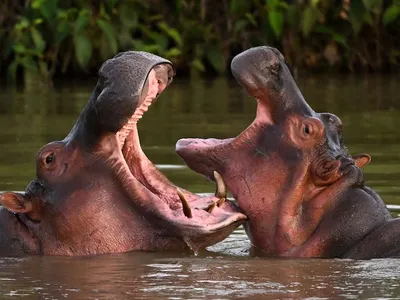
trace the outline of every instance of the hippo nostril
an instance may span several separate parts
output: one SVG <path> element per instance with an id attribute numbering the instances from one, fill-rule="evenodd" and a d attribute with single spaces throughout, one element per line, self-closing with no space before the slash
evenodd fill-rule
<path id="1" fill-rule="evenodd" d="M 179 139 L 176 145 L 177 150 L 179 148 L 181 148 L 186 147 L 190 145 L 193 141 L 189 139 Z"/>

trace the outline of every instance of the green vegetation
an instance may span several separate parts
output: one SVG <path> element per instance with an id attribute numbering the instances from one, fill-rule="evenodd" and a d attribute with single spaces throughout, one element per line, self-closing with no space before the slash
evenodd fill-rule
<path id="1" fill-rule="evenodd" d="M 279 48 L 294 68 L 326 69 L 332 67 L 338 70 L 362 71 L 380 71 L 398 68 L 400 64 L 400 0 L 213 0 L 173 0 L 169 1 L 153 0 L 105 0 L 101 1 L 79 0 L 3 0 L 0 5 L 1 77 L 14 81 L 21 73 L 25 79 L 32 75 L 50 83 L 55 75 L 72 74 L 95 71 L 103 61 L 120 51 L 131 50 L 141 50 L 151 52 L 172 60 L 179 70 L 188 71 L 223 73 L 227 71 L 231 58 L 240 51 L 256 45 L 271 45 Z"/>

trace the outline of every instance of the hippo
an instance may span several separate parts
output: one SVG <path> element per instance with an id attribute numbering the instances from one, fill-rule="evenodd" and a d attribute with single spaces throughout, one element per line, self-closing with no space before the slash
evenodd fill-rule
<path id="1" fill-rule="evenodd" d="M 273 48 L 263 46 L 246 50 L 235 57 L 231 64 L 233 76 L 252 98 L 257 100 L 257 112 L 253 122 L 235 138 L 223 139 L 205 139 L 187 138 L 179 140 L 176 145 L 176 151 L 191 169 L 213 180 L 213 172 L 217 171 L 221 175 L 232 195 L 238 202 L 240 208 L 249 218 L 244 228 L 251 242 L 253 253 L 266 256 L 289 257 L 352 258 L 359 259 L 394 256 L 400 255 L 400 219 L 393 219 L 385 204 L 376 192 L 365 185 L 362 168 L 370 162 L 371 158 L 368 154 L 350 155 L 344 144 L 341 119 L 330 113 L 317 113 L 307 104 L 297 86 L 280 52 Z"/>
<path id="2" fill-rule="evenodd" d="M 174 68 L 170 61 L 150 53 L 129 51 L 118 54 L 100 67 L 98 82 L 90 98 L 70 132 L 62 141 L 51 142 L 38 151 L 36 163 L 36 178 L 26 186 L 25 193 L 7 192 L 0 195 L 0 256 L 45 255 L 87 255 L 124 252 L 133 250 L 152 251 L 196 251 L 221 241 L 247 219 L 230 200 L 226 200 L 226 188 L 221 176 L 214 172 L 217 183 L 216 195 L 202 197 L 175 186 L 158 170 L 142 151 L 138 134 L 137 123 L 162 91 L 170 84 L 175 74 Z"/>

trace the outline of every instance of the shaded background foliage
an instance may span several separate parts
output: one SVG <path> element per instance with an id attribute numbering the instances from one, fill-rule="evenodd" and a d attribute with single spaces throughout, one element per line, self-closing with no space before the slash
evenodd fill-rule
<path id="1" fill-rule="evenodd" d="M 22 77 L 26 82 L 35 77 L 50 83 L 53 77 L 95 72 L 103 61 L 120 51 L 133 50 L 149 51 L 172 60 L 180 71 L 221 74 L 228 71 L 230 61 L 234 55 L 249 47 L 268 44 L 279 48 L 294 69 L 303 68 L 325 70 L 329 68 L 344 71 L 376 71 L 397 70 L 400 64 L 400 0 L 201 0 L 122 0 L 3 0 L 0 5 L 1 79 L 7 78 L 11 83 Z"/>

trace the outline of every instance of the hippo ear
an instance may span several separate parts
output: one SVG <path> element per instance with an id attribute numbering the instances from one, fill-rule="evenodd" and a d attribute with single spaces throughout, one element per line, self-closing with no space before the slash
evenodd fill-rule
<path id="1" fill-rule="evenodd" d="M 26 199 L 23 195 L 16 193 L 10 192 L 6 192 L 0 196 L 0 204 L 8 210 L 15 213 L 28 213 L 32 211 L 32 202 Z"/>
<path id="2" fill-rule="evenodd" d="M 35 206 L 33 202 L 29 198 L 24 195 L 17 193 L 11 192 L 7 192 L 0 195 L 0 204 L 5 208 L 10 211 L 14 213 L 23 213 L 28 215 L 31 219 L 35 220 L 39 220 L 40 218 L 39 208 Z"/>
<path id="3" fill-rule="evenodd" d="M 371 160 L 371 156 L 367 154 L 359 154 L 353 157 L 353 158 L 357 167 L 362 168 L 366 166 Z"/>

